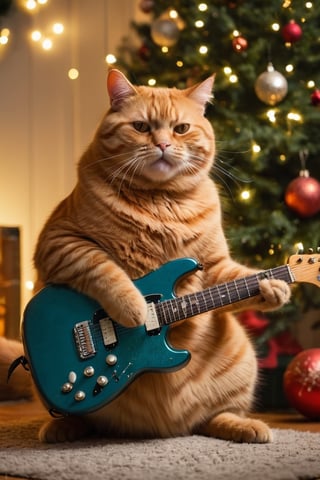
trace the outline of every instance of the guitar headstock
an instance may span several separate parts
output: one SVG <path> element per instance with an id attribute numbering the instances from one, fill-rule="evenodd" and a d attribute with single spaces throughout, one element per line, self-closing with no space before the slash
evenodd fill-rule
<path id="1" fill-rule="evenodd" d="M 319 287 L 320 287 L 320 253 L 311 253 L 307 254 L 298 254 L 290 256 L 288 264 L 294 277 L 295 281 L 300 282 L 304 282 L 311 283 Z"/>

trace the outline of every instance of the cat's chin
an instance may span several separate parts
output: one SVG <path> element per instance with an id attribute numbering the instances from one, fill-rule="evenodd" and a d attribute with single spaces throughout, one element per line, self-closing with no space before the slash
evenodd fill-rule
<path id="1" fill-rule="evenodd" d="M 152 180 L 161 181 L 165 181 L 171 179 L 176 173 L 177 169 L 175 165 L 166 160 L 163 157 L 148 165 L 144 172 L 146 176 Z"/>

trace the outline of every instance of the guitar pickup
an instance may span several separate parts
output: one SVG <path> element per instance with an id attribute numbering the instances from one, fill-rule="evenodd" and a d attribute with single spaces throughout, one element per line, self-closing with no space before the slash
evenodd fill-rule
<path id="1" fill-rule="evenodd" d="M 116 345 L 118 341 L 114 324 L 112 320 L 109 317 L 99 318 L 100 331 L 101 330 L 104 345 L 108 348 L 112 348 Z"/>
<path id="2" fill-rule="evenodd" d="M 160 325 L 156 311 L 155 305 L 153 302 L 147 304 L 148 310 L 147 320 L 145 324 L 146 330 L 149 335 L 157 335 L 160 331 Z"/>
<path id="3" fill-rule="evenodd" d="M 95 355 L 96 351 L 91 332 L 89 321 L 85 321 L 75 324 L 73 329 L 73 333 L 78 353 L 81 359 L 86 359 L 91 357 Z"/>

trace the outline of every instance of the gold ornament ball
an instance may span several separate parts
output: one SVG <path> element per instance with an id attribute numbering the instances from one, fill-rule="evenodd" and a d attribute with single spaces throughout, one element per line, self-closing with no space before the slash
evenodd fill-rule
<path id="1" fill-rule="evenodd" d="M 273 65 L 269 63 L 267 70 L 260 75 L 257 79 L 255 83 L 255 91 L 258 98 L 263 102 L 271 106 L 275 105 L 280 102 L 286 95 L 288 90 L 288 86 L 286 78 L 279 72 L 274 69 Z"/>
<path id="2" fill-rule="evenodd" d="M 157 45 L 161 46 L 165 46 L 169 47 L 174 45 L 177 41 L 179 37 L 180 32 L 178 27 L 175 21 L 170 19 L 164 18 L 158 18 L 152 23 L 151 28 L 151 36 L 153 40 Z"/>

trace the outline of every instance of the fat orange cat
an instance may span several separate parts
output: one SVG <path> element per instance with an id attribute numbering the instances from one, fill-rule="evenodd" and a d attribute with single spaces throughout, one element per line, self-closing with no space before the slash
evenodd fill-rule
<path id="1" fill-rule="evenodd" d="M 64 283 L 96 299 L 114 320 L 127 327 L 144 324 L 147 316 L 147 302 L 132 281 L 171 260 L 181 257 L 194 257 L 203 265 L 203 269 L 181 281 L 177 289 L 177 295 L 203 290 L 209 286 L 250 275 L 255 271 L 231 259 L 222 227 L 220 205 L 217 188 L 210 176 L 215 156 L 215 140 L 212 126 L 204 116 L 206 104 L 211 100 L 214 77 L 210 77 L 201 83 L 184 90 L 133 86 L 120 71 L 110 70 L 107 82 L 110 106 L 91 143 L 80 160 L 78 168 L 78 182 L 72 193 L 59 204 L 48 220 L 39 237 L 35 253 L 35 263 L 41 282 Z M 40 437 L 43 442 L 74 440 L 95 431 L 109 436 L 136 437 L 162 437 L 195 434 L 202 434 L 229 440 L 248 442 L 270 442 L 272 437 L 271 431 L 263 422 L 245 417 L 252 405 L 257 378 L 257 365 L 255 351 L 245 331 L 230 310 L 202 314 L 170 326 L 169 341 L 173 347 L 190 350 L 192 357 L 187 366 L 174 373 L 146 373 L 139 377 L 118 397 L 100 410 L 82 417 L 69 417 L 51 420 L 41 428 Z M 290 289 L 284 281 L 263 279 L 260 283 L 260 296 L 234 305 L 233 309 L 255 308 L 262 310 L 277 309 L 290 300 Z"/>

